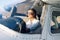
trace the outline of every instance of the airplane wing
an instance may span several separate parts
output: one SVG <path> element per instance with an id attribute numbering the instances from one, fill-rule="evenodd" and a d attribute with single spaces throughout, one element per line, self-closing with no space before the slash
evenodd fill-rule
<path id="1" fill-rule="evenodd" d="M 56 7 L 60 7 L 60 0 L 41 0 L 46 3 L 51 4 Z"/>

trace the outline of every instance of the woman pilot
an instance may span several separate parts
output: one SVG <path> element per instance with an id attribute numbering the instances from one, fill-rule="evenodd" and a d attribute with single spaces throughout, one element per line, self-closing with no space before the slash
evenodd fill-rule
<path id="1" fill-rule="evenodd" d="M 25 30 L 29 30 L 26 32 L 33 33 L 37 28 L 41 27 L 39 20 L 36 19 L 36 10 L 32 8 L 33 9 L 29 9 L 28 12 L 28 19 L 29 19 L 26 23 L 26 27 L 27 29 Z"/>

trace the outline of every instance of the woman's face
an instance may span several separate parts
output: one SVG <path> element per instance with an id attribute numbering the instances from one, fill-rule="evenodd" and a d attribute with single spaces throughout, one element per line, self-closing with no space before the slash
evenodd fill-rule
<path id="1" fill-rule="evenodd" d="M 28 18 L 34 18 L 33 11 L 32 10 L 28 10 Z"/>

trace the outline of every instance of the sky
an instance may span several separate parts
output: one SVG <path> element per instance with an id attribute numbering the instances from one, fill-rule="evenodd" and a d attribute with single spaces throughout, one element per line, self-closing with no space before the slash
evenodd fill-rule
<path id="1" fill-rule="evenodd" d="M 0 9 L 4 10 L 2 9 L 7 5 L 14 4 L 12 5 L 23 2 L 24 1 L 26 0 L 0 0 Z"/>

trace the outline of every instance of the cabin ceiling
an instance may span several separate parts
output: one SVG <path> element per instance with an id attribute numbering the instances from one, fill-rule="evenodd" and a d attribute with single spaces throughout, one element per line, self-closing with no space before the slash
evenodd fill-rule
<path id="1" fill-rule="evenodd" d="M 17 13 L 26 13 L 29 8 L 31 8 L 31 6 L 32 6 L 34 2 L 24 2 L 16 5 L 17 7 Z"/>

